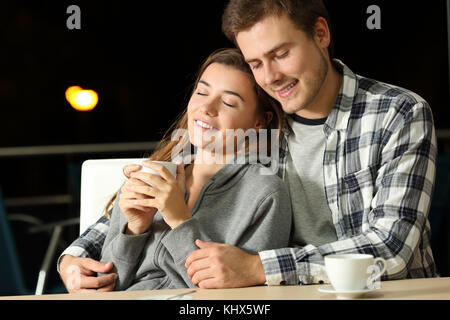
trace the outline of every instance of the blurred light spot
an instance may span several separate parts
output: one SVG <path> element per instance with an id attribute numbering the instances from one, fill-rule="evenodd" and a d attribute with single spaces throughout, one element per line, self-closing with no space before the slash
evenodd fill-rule
<path id="1" fill-rule="evenodd" d="M 98 96 L 96 92 L 92 90 L 85 90 L 78 86 L 71 86 L 66 90 L 65 95 L 67 100 L 73 108 L 79 111 L 89 111 L 96 107 L 98 100 Z"/>

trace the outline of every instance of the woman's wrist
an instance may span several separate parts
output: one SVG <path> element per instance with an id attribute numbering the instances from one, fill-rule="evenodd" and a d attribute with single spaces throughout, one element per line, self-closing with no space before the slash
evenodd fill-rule
<path id="1" fill-rule="evenodd" d="M 156 208 L 152 208 L 153 210 L 149 212 L 142 213 L 142 215 L 145 215 L 145 219 L 126 219 L 128 220 L 124 233 L 128 235 L 137 235 L 142 234 L 148 231 L 153 222 L 153 220 L 157 211 L 157 209 Z"/>
<path id="2" fill-rule="evenodd" d="M 184 222 L 192 218 L 192 216 L 189 211 L 188 209 L 181 214 L 176 217 L 171 219 L 167 219 L 165 218 L 166 223 L 170 226 L 171 229 L 173 229 L 177 227 Z"/>
<path id="3" fill-rule="evenodd" d="M 128 222 L 125 228 L 124 233 L 127 235 L 139 235 L 144 233 L 147 232 L 151 225 L 151 223 L 147 225 L 139 225 Z"/>

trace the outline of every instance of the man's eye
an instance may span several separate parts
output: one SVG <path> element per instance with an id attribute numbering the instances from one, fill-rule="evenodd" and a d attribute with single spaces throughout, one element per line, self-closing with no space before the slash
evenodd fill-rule
<path id="1" fill-rule="evenodd" d="M 281 54 L 276 57 L 277 59 L 281 59 L 287 57 L 289 52 L 290 51 L 287 51 Z"/>
<path id="2" fill-rule="evenodd" d="M 251 69 L 254 70 L 259 68 L 261 64 L 259 63 L 257 64 L 251 65 Z"/>

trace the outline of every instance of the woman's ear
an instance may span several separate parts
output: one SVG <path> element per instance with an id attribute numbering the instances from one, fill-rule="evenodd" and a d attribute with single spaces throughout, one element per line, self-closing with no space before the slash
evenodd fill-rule
<path id="1" fill-rule="evenodd" d="M 267 111 L 261 116 L 259 116 L 255 126 L 256 129 L 259 130 L 265 128 L 267 128 L 268 124 L 272 121 L 273 117 L 273 113 L 271 111 Z"/>

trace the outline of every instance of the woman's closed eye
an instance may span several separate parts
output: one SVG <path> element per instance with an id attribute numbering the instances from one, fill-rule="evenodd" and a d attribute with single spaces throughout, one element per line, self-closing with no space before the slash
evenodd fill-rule
<path id="1" fill-rule="evenodd" d="M 233 107 L 236 105 L 234 103 L 230 102 L 229 102 L 222 100 L 223 104 L 229 107 Z"/>

